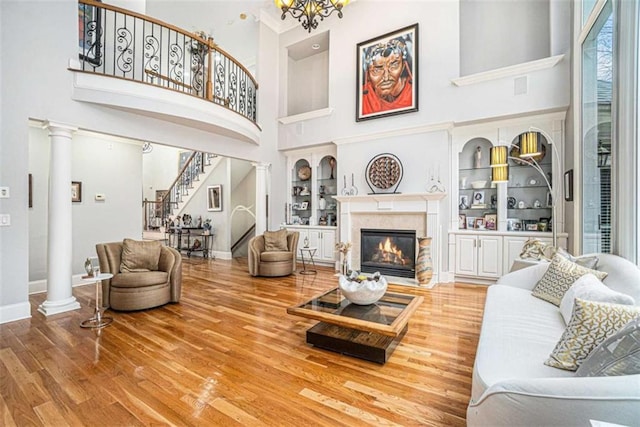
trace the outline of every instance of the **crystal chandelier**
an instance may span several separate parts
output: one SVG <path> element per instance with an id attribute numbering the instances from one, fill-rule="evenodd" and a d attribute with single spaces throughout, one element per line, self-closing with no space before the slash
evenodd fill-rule
<path id="1" fill-rule="evenodd" d="M 294 18 L 298 19 L 306 30 L 310 33 L 312 29 L 316 29 L 318 25 L 318 16 L 322 22 L 323 19 L 331 15 L 336 10 L 339 18 L 343 18 L 342 9 L 351 0 L 274 0 L 277 7 L 282 10 L 281 20 L 285 19 L 287 12 Z"/>

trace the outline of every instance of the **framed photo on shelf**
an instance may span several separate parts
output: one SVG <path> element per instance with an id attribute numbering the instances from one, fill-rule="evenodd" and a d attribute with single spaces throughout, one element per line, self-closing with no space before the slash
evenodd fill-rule
<path id="1" fill-rule="evenodd" d="M 207 186 L 207 191 L 208 211 L 222 211 L 222 189 L 220 185 Z"/>
<path id="2" fill-rule="evenodd" d="M 460 195 L 459 202 L 459 208 L 460 210 L 469 209 L 470 206 L 469 201 L 469 197 L 466 195 Z"/>
<path id="3" fill-rule="evenodd" d="M 302 210 L 307 210 L 309 205 L 308 201 L 303 201 L 302 203 L 301 201 L 300 208 Z"/>
<path id="4" fill-rule="evenodd" d="M 486 229 L 489 230 L 496 230 L 497 228 L 497 214 L 485 214 L 484 217 L 484 224 Z"/>
<path id="5" fill-rule="evenodd" d="M 466 229 L 467 227 L 467 221 L 466 223 L 467 218 L 466 214 L 459 214 L 459 218 L 458 227 L 460 229 Z"/>
<path id="6" fill-rule="evenodd" d="M 71 186 L 71 201 L 74 202 L 81 202 L 82 200 L 82 183 L 80 182 L 72 181 Z"/>
<path id="7" fill-rule="evenodd" d="M 475 223 L 476 219 L 479 219 L 476 217 L 471 217 L 467 216 L 466 219 L 467 229 L 474 229 L 475 227 Z"/>
<path id="8" fill-rule="evenodd" d="M 474 228 L 476 229 L 485 228 L 485 222 L 484 218 L 479 217 L 474 219 Z"/>
<path id="9" fill-rule="evenodd" d="M 486 203 L 484 202 L 485 198 L 485 194 L 484 191 L 474 191 L 473 194 L 473 199 L 472 204 L 476 205 L 480 205 Z"/>
<path id="10" fill-rule="evenodd" d="M 546 207 L 550 208 L 553 207 L 553 198 L 551 192 L 547 191 L 546 198 Z"/>
<path id="11" fill-rule="evenodd" d="M 388 33 L 357 44 L 356 109 L 356 122 L 366 120 L 418 111 L 418 23 Z"/>
<path id="12" fill-rule="evenodd" d="M 526 224 L 526 231 L 538 231 L 538 223 L 529 223 L 531 224 Z"/>

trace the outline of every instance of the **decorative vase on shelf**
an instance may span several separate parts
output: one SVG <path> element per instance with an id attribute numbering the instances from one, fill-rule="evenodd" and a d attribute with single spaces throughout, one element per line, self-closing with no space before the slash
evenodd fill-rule
<path id="1" fill-rule="evenodd" d="M 326 199 L 322 196 L 320 196 L 318 205 L 320 210 L 325 210 L 326 208 Z"/>
<path id="2" fill-rule="evenodd" d="M 342 254 L 341 267 L 341 271 L 339 272 L 343 275 L 348 275 L 349 271 L 348 263 L 347 258 L 347 254 Z"/>
<path id="3" fill-rule="evenodd" d="M 433 268 L 431 254 L 431 244 L 432 238 L 428 237 L 418 237 L 418 244 L 419 248 L 416 266 L 416 274 L 419 284 L 424 285 L 428 285 L 433 276 Z"/>

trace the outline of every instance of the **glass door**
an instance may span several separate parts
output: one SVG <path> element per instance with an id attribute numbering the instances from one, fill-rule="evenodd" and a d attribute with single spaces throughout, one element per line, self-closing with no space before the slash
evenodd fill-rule
<path id="1" fill-rule="evenodd" d="M 614 57 L 615 27 L 611 0 L 603 9 L 585 40 L 582 47 L 582 212 L 582 253 L 601 252 L 610 253 L 612 249 L 611 219 L 613 202 L 612 197 L 612 178 L 611 169 L 614 162 L 612 146 L 615 142 L 612 132 L 612 110 L 615 82 Z"/>

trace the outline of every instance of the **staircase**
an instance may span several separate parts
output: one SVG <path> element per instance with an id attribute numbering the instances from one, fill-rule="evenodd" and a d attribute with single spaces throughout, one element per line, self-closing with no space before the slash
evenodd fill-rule
<path id="1" fill-rule="evenodd" d="M 151 240 L 164 240 L 164 230 L 172 220 L 181 215 L 184 208 L 222 159 L 216 155 L 202 152 L 193 152 L 187 160 L 167 192 L 161 201 L 143 201 L 143 207 L 144 223 L 143 238 Z"/>

